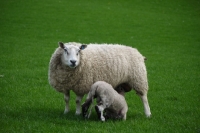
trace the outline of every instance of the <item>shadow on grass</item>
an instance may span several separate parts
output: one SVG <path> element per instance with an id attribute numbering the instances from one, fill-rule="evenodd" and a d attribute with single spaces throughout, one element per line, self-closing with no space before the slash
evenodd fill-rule
<path id="1" fill-rule="evenodd" d="M 97 117 L 94 111 L 90 118 L 91 119 L 86 119 L 81 116 L 83 115 L 75 115 L 75 110 L 70 110 L 70 112 L 66 114 L 64 114 L 62 110 L 58 109 L 50 108 L 44 108 L 40 107 L 42 108 L 22 108 L 19 110 L 8 110 L 3 114 L 5 114 L 5 118 L 8 119 L 19 121 L 25 121 L 23 120 L 32 121 L 40 121 L 49 122 L 64 121 L 88 121 L 86 120 L 93 121 L 98 121 Z"/>
<path id="2" fill-rule="evenodd" d="M 92 113 L 89 119 L 83 118 L 82 115 L 75 115 L 75 110 L 69 110 L 71 111 L 67 114 L 63 114 L 63 111 L 59 109 L 51 108 L 44 108 L 40 107 L 42 108 L 21 108 L 21 110 L 14 111 L 12 110 L 6 112 L 6 118 L 11 120 L 22 121 L 35 122 L 39 122 L 52 124 L 66 125 L 66 123 L 85 122 L 100 122 L 100 121 L 97 117 L 97 116 L 96 112 L 92 111 Z M 132 120 L 139 119 L 143 118 L 142 114 L 132 114 L 128 113 L 127 120 Z M 106 121 L 111 122 L 119 122 L 122 120 L 117 120 L 109 119 Z"/>

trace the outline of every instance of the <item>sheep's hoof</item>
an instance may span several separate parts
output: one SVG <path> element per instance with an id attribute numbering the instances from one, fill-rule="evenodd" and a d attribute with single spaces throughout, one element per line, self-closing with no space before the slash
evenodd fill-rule
<path id="1" fill-rule="evenodd" d="M 64 110 L 64 114 L 66 114 L 70 111 L 67 109 L 66 109 Z"/>
<path id="2" fill-rule="evenodd" d="M 80 115 L 81 113 L 82 112 L 76 111 L 75 115 Z"/>
<path id="3" fill-rule="evenodd" d="M 146 114 L 147 119 L 148 118 L 151 118 L 151 114 Z"/>

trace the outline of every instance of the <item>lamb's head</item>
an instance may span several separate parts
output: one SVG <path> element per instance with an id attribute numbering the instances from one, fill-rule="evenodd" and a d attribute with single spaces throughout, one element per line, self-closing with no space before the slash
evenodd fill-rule
<path id="1" fill-rule="evenodd" d="M 70 68 L 74 68 L 78 66 L 80 62 L 80 51 L 86 48 L 88 46 L 86 45 L 75 45 L 75 43 L 71 43 L 65 44 L 61 42 L 58 43 L 60 47 L 61 48 L 63 49 L 63 53 L 61 59 L 63 64 L 69 66 Z"/>

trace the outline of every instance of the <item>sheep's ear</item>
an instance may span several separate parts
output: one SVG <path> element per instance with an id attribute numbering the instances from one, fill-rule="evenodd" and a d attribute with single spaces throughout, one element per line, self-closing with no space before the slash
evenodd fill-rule
<path id="1" fill-rule="evenodd" d="M 86 48 L 88 46 L 86 45 L 81 45 L 80 48 L 80 50 L 82 50 Z"/>
<path id="2" fill-rule="evenodd" d="M 59 46 L 64 49 L 64 43 L 62 42 L 58 42 Z"/>

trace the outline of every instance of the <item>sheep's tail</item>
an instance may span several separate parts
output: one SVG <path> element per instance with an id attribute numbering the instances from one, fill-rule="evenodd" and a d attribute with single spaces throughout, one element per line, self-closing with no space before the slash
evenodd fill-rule
<path id="1" fill-rule="evenodd" d="M 143 55 L 145 61 L 146 60 L 148 59 L 144 56 Z"/>

